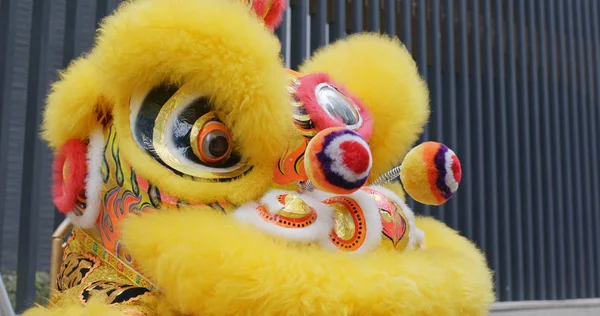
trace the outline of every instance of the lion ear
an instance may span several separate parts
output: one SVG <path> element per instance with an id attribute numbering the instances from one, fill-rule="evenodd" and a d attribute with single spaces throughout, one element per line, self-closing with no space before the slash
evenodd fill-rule
<path id="1" fill-rule="evenodd" d="M 374 126 L 373 134 L 369 141 L 373 156 L 373 176 L 380 175 L 399 163 L 423 130 L 429 116 L 429 93 L 425 82 L 420 76 L 416 64 L 411 55 L 400 42 L 387 36 L 371 33 L 362 33 L 350 36 L 320 49 L 300 67 L 300 72 L 304 74 L 319 72 L 325 72 L 334 80 L 341 83 L 352 93 L 361 99 L 372 115 Z"/>
<path id="2" fill-rule="evenodd" d="M 59 148 L 71 139 L 87 139 L 94 128 L 100 124 L 100 120 L 105 116 L 111 103 L 102 95 L 98 81 L 98 75 L 99 71 L 89 59 L 81 57 L 70 64 L 65 70 L 60 73 L 59 80 L 52 85 L 43 115 L 42 132 L 42 137 L 48 142 L 50 147 L 55 149 Z"/>

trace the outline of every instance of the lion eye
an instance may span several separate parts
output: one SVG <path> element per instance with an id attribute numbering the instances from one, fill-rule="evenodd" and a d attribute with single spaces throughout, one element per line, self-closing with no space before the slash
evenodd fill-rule
<path id="1" fill-rule="evenodd" d="M 229 129 L 219 118 L 218 113 L 214 111 L 210 102 L 210 97 L 199 94 L 184 88 L 160 86 L 153 89 L 146 94 L 133 96 L 130 104 L 131 112 L 131 130 L 134 138 L 140 147 L 154 159 L 177 174 L 190 176 L 203 179 L 229 179 L 239 176 L 252 167 L 242 161 L 240 154 L 235 151 Z"/>
<path id="2" fill-rule="evenodd" d="M 210 165 L 222 163 L 230 157 L 232 150 L 232 145 L 230 133 L 225 125 L 216 119 L 212 113 L 210 113 L 196 120 L 191 130 L 190 137 L 190 145 L 194 153 L 199 160 Z"/>

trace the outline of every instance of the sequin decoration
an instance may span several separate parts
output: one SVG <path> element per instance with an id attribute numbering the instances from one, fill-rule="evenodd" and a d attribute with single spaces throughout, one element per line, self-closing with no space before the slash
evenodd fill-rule
<path id="1" fill-rule="evenodd" d="M 116 271 L 120 273 L 137 286 L 141 286 L 151 291 L 157 290 L 154 284 L 130 266 L 126 264 L 115 256 L 102 245 L 96 241 L 82 230 L 78 228 L 75 228 L 74 233 L 74 238 L 84 246 L 86 250 L 91 252 Z"/>
<path id="2" fill-rule="evenodd" d="M 300 74 L 290 71 L 289 74 L 290 78 L 290 82 L 288 88 L 288 92 L 292 99 L 292 109 L 293 121 L 295 125 L 301 134 L 309 138 L 315 136 L 318 132 L 315 125 L 310 116 L 303 103 L 297 95 L 297 90 L 300 84 L 298 77 Z"/>
<path id="3" fill-rule="evenodd" d="M 135 302 L 145 295 L 151 295 L 150 291 L 146 288 L 114 282 L 106 281 L 95 281 L 84 287 L 80 295 L 80 299 L 85 306 L 92 297 L 100 297 L 108 304 L 117 304 Z"/>
<path id="4" fill-rule="evenodd" d="M 60 271 L 57 277 L 57 289 L 62 292 L 63 291 L 79 285 L 84 282 L 87 277 L 100 265 L 100 260 L 97 258 L 86 254 L 70 253 L 64 257 Z"/>
<path id="5" fill-rule="evenodd" d="M 261 205 L 257 208 L 262 219 L 281 227 L 290 228 L 301 228 L 308 227 L 316 221 L 317 217 L 317 212 L 297 196 L 288 194 L 286 194 L 277 196 L 277 199 L 282 206 L 275 214 L 272 214 L 265 206 Z"/>
<path id="6" fill-rule="evenodd" d="M 336 196 L 323 201 L 323 203 L 328 204 L 335 208 L 334 217 L 334 227 L 330 234 L 330 239 L 335 246 L 342 250 L 349 251 L 354 251 L 360 248 L 364 242 L 367 228 L 366 227 L 364 213 L 361 207 L 354 199 L 343 196 Z"/>

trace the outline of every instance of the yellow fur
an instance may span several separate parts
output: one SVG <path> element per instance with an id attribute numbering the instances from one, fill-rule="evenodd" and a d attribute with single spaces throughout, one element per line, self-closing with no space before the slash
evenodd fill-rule
<path id="1" fill-rule="evenodd" d="M 99 116 L 111 114 L 118 133 L 117 140 L 122 156 L 140 176 L 170 195 L 191 202 L 208 202 L 225 199 L 236 204 L 259 198 L 272 184 L 273 168 L 293 130 L 285 73 L 279 55 L 279 42 L 240 1 L 210 0 L 137 0 L 124 3 L 114 15 L 105 20 L 94 48 L 89 54 L 72 63 L 53 87 L 44 117 L 43 136 L 55 149 L 71 138 L 86 138 L 91 130 L 99 124 Z M 164 203 L 159 212 L 131 216 L 119 224 L 123 242 L 141 268 L 164 293 L 151 302 L 158 315 L 353 315 L 484 315 L 493 299 L 491 277 L 484 258 L 474 245 L 444 225 L 432 219 L 420 218 L 416 223 L 427 235 L 425 250 L 401 252 L 383 248 L 360 256 L 326 250 L 315 246 L 301 247 L 271 238 L 251 227 L 240 224 L 210 208 L 171 210 Z M 363 99 L 372 112 L 375 125 L 370 143 L 374 158 L 373 175 L 379 175 L 398 163 L 422 130 L 429 113 L 427 89 L 419 76 L 414 62 L 399 42 L 376 35 L 354 35 L 323 49 L 301 68 L 304 73 L 326 71 Z M 190 181 L 174 174 L 148 156 L 133 140 L 129 122 L 129 98 L 137 91 L 145 92 L 162 83 L 186 85 L 211 97 L 212 104 L 231 133 L 236 149 L 255 169 L 241 179 L 224 183 Z M 75 297 L 80 289 L 72 288 L 61 293 L 49 310 L 37 306 L 24 315 L 121 315 L 119 311 L 95 301 L 82 308 Z M 399 184 L 389 184 L 390 188 L 401 193 Z"/>
<path id="2" fill-rule="evenodd" d="M 56 148 L 65 143 L 68 139 L 75 138 L 85 139 L 97 125 L 96 105 L 103 104 L 101 101 L 101 93 L 96 73 L 97 69 L 83 57 L 71 62 L 69 67 L 64 71 L 60 73 L 60 80 L 53 84 L 49 95 L 47 99 L 47 106 L 44 112 L 42 127 L 42 136 L 48 142 L 50 147 Z"/>
<path id="3" fill-rule="evenodd" d="M 124 240 L 135 257 L 139 259 L 143 270 L 156 281 L 166 294 L 166 299 L 181 312 L 192 315 L 451 315 L 484 315 L 493 300 L 491 277 L 484 258 L 470 242 L 442 224 L 430 218 L 419 218 L 416 223 L 427 235 L 427 250 L 400 252 L 382 249 L 360 256 L 332 252 L 316 247 L 297 248 L 272 239 L 247 226 L 234 223 L 228 216 L 208 211 L 164 212 L 129 219 L 124 225 Z"/>
<path id="4" fill-rule="evenodd" d="M 73 316 L 117 316 L 134 315 L 124 313 L 110 307 L 98 300 L 93 300 L 86 306 L 82 306 L 77 300 L 72 300 L 70 304 L 66 304 L 59 306 L 54 305 L 49 308 L 42 307 L 40 306 L 32 308 L 21 315 L 26 316 L 66 316 L 64 315 Z"/>
<path id="5" fill-rule="evenodd" d="M 401 183 L 397 181 L 393 181 L 386 184 L 385 185 L 386 188 L 392 191 L 399 196 L 401 200 L 406 201 L 406 195 L 404 191 L 403 187 Z"/>
<path id="6" fill-rule="evenodd" d="M 410 54 L 397 39 L 391 39 L 386 36 L 377 34 L 356 34 L 318 50 L 313 57 L 300 67 L 301 73 L 328 72 L 333 79 L 344 84 L 351 91 L 361 98 L 372 113 L 374 124 L 373 134 L 369 142 L 373 157 L 372 180 L 400 163 L 412 144 L 417 140 L 429 116 L 429 98 L 426 84 L 420 77 L 415 63 Z"/>
<path id="7" fill-rule="evenodd" d="M 113 114 L 118 132 L 120 149 L 125 159 L 135 164 L 136 172 L 166 192 L 190 202 L 207 202 L 224 199 L 236 204 L 258 198 L 270 183 L 273 168 L 291 130 L 291 112 L 287 106 L 286 82 L 282 64 L 279 57 L 280 43 L 241 2 L 234 1 L 212 0 L 146 0 L 128 2 L 121 6 L 116 13 L 105 20 L 94 48 L 86 57 L 73 64 L 63 75 L 63 80 L 55 85 L 45 113 L 44 137 L 56 148 L 72 137 L 83 138 L 95 124 L 97 99 L 102 98 L 107 100 L 105 108 Z M 254 169 L 242 179 L 228 183 L 190 181 L 174 174 L 151 158 L 137 146 L 131 135 L 129 121 L 129 99 L 135 91 L 146 91 L 162 83 L 186 84 L 210 96 L 215 109 L 230 130 L 236 148 Z"/>

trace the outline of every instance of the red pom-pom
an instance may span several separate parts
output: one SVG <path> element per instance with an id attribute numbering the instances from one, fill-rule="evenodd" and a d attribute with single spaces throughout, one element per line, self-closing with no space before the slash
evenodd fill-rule
<path id="1" fill-rule="evenodd" d="M 266 26 L 272 31 L 273 31 L 278 27 L 281 22 L 284 13 L 287 7 L 287 2 L 284 0 L 254 0 L 252 3 L 252 8 L 256 14 L 264 20 Z"/>
<path id="2" fill-rule="evenodd" d="M 360 135 L 353 131 L 340 127 L 326 129 L 317 134 L 310 142 L 307 148 L 304 162 L 306 173 L 310 181 L 317 189 L 331 193 L 338 194 L 349 194 L 356 191 L 364 185 L 370 173 L 372 165 L 372 157 L 368 144 Z"/>
<path id="3" fill-rule="evenodd" d="M 87 148 L 87 144 L 81 140 L 77 139 L 71 139 L 64 144 L 56 155 L 53 164 L 53 172 L 52 177 L 53 181 L 52 190 L 54 203 L 59 212 L 66 214 L 74 210 L 78 195 L 79 196 L 83 195 L 85 191 L 85 180 L 87 173 L 87 161 L 86 156 Z"/>

